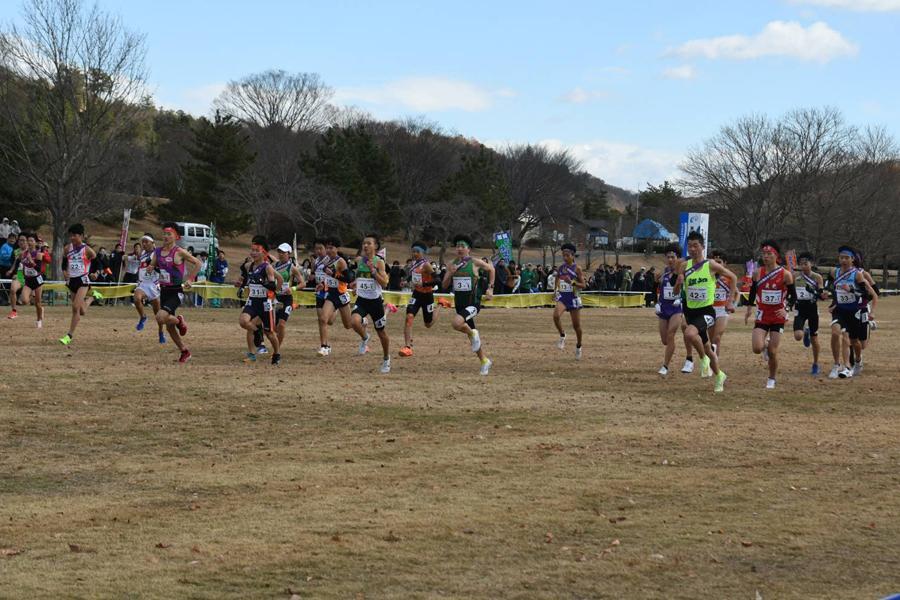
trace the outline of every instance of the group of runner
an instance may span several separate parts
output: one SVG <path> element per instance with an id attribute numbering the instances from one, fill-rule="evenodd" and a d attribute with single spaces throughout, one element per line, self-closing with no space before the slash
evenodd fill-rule
<path id="1" fill-rule="evenodd" d="M 768 367 L 766 389 L 774 389 L 778 372 L 780 343 L 790 311 L 797 310 L 793 324 L 794 338 L 813 350 L 812 375 L 819 375 L 820 345 L 818 339 L 819 319 L 817 302 L 831 297 L 831 346 L 834 362 L 828 378 L 848 378 L 861 374 L 863 366 L 863 350 L 867 347 L 874 309 L 878 297 L 874 280 L 863 268 L 859 254 L 849 246 L 838 248 L 839 265 L 834 269 L 831 288 L 826 291 L 823 277 L 813 270 L 816 261 L 810 253 L 800 253 L 796 273 L 787 268 L 778 244 L 770 239 L 760 245 L 762 264 L 753 274 L 744 319 L 745 324 L 754 316 L 751 344 L 752 352 L 762 356 Z M 693 351 L 701 357 L 701 377 L 715 376 L 714 392 L 722 392 L 727 376 L 720 366 L 722 340 L 729 318 L 738 303 L 737 276 L 726 267 L 723 254 L 712 251 L 708 259 L 704 258 L 705 240 L 698 231 L 688 234 L 687 258 L 682 261 L 678 246 L 673 245 L 666 249 L 666 266 L 657 281 L 659 302 L 656 307 L 661 342 L 665 346 L 663 363 L 657 373 L 666 377 L 675 350 L 678 331 L 682 331 L 687 354 L 681 373 L 693 373 Z"/>
<path id="2" fill-rule="evenodd" d="M 876 286 L 853 248 L 842 246 L 828 291 L 810 253 L 799 254 L 796 274 L 787 268 L 777 242 L 767 241 L 760 246 L 762 265 L 753 274 L 744 320 L 746 324 L 755 310 L 751 346 L 754 353 L 762 355 L 768 366 L 767 389 L 775 388 L 781 339 L 790 311 L 795 309 L 794 338 L 813 350 L 812 375 L 819 375 L 818 302 L 832 297 L 831 346 L 834 362 L 828 378 L 849 378 L 861 373 L 877 296 Z M 671 245 L 665 251 L 665 266 L 657 279 L 660 340 L 665 349 L 659 376 L 668 376 L 680 331 L 687 356 L 680 372 L 693 373 L 695 353 L 699 358 L 701 378 L 714 377 L 714 391 L 722 392 L 727 376 L 720 364 L 723 337 L 730 317 L 738 303 L 737 276 L 727 268 L 724 254 L 714 251 L 705 259 L 705 240 L 698 231 L 688 235 L 684 260 L 677 245 Z M 321 358 L 333 353 L 328 334 L 339 314 L 343 327 L 359 336 L 358 355 L 369 353 L 371 321 L 382 350 L 381 374 L 391 371 L 390 339 L 386 327 L 388 312 L 398 310 L 383 298 L 389 277 L 377 234 L 365 235 L 354 272 L 339 251 L 340 241 L 333 236 L 315 240 L 313 247 L 316 308 Z M 492 365 L 475 324 L 482 298 L 491 299 L 495 273 L 492 263 L 471 256 L 472 239 L 459 234 L 453 239 L 456 255 L 441 282 L 427 257 L 427 243 L 413 242 L 410 274 L 413 290 L 406 309 L 401 357 L 413 356 L 413 324 L 420 311 L 426 329 L 435 324 L 439 306 L 451 306 L 444 298 L 434 299 L 437 285 L 452 289 L 455 309 L 450 326 L 468 337 L 471 351 L 479 358 L 481 375 L 487 375 Z M 237 285 L 248 293 L 238 323 L 246 333 L 246 362 L 256 362 L 258 354 L 268 353 L 263 337 L 272 345 L 271 364 L 280 365 L 288 320 L 295 306 L 292 292 L 304 283 L 290 244 L 279 244 L 273 257 L 267 238 L 255 235 L 250 246 L 250 262 Z M 183 338 L 189 329 L 182 315 L 175 314 L 202 263 L 179 245 L 176 224 L 164 222 L 161 245 L 149 234 L 142 235 L 139 277 L 132 299 L 139 318 L 135 329 L 142 332 L 148 319 L 144 305 L 152 307 L 160 344 L 167 342 L 167 334 L 178 349 L 181 364 L 192 358 Z M 581 292 L 587 285 L 585 275 L 576 262 L 576 246 L 564 243 L 555 288 L 554 324 L 559 334 L 557 348 L 564 350 L 567 338 L 561 317 L 568 311 L 576 337 L 575 360 L 582 359 Z M 70 242 L 65 248 L 63 268 L 72 299 L 70 327 L 59 343 L 69 346 L 91 300 L 88 271 L 95 252 L 85 243 L 83 225 L 69 227 Z M 23 304 L 34 297 L 38 327 L 42 327 L 41 287 L 49 259 L 34 235 L 25 235 L 26 243 L 16 258 L 22 272 Z M 480 290 L 481 273 L 487 274 L 486 289 Z"/>

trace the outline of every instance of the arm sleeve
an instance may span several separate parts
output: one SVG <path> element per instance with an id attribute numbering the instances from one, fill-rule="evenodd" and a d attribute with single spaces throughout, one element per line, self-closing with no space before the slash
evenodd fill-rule
<path id="1" fill-rule="evenodd" d="M 748 305 L 755 307 L 756 303 L 757 281 L 753 281 L 749 292 Z"/>
<path id="2" fill-rule="evenodd" d="M 796 287 L 797 286 L 793 283 L 787 285 L 787 307 L 792 311 L 797 300 Z"/>

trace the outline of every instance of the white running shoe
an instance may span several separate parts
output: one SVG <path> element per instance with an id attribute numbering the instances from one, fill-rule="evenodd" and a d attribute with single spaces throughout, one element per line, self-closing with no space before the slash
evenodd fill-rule
<path id="1" fill-rule="evenodd" d="M 268 350 L 265 345 L 262 345 L 257 348 L 257 354 L 267 354 Z"/>
<path id="2" fill-rule="evenodd" d="M 665 377 L 668 373 L 668 368 L 665 366 L 661 366 L 658 372 L 659 375 Z"/>
<path id="3" fill-rule="evenodd" d="M 365 337 L 361 341 L 358 348 L 358 355 L 362 355 L 366 354 L 369 350 L 368 343 L 370 339 L 370 335 L 367 333 Z"/>
<path id="4" fill-rule="evenodd" d="M 681 373 L 683 373 L 688 374 L 693 372 L 694 368 L 694 364 L 692 360 L 688 360 L 686 359 L 681 369 Z"/>
<path id="5" fill-rule="evenodd" d="M 325 357 L 329 355 L 330 354 L 329 349 L 327 346 L 320 346 L 320 347 L 317 352 L 317 355 L 321 357 Z"/>
<path id="6" fill-rule="evenodd" d="M 390 358 L 385 358 L 387 359 L 384 359 L 380 369 L 381 374 L 386 374 L 390 372 L 391 368 L 391 362 Z"/>
<path id="7" fill-rule="evenodd" d="M 493 362 L 489 359 L 484 360 L 482 363 L 480 371 L 480 374 L 484 376 L 488 375 Z"/>
<path id="8" fill-rule="evenodd" d="M 36 327 L 39 329 L 43 328 L 42 327 L 42 322 L 41 320 L 37 320 L 36 323 Z"/>
<path id="9" fill-rule="evenodd" d="M 473 329 L 470 337 L 471 345 L 471 352 L 479 352 L 481 345 L 480 335 L 477 329 Z"/>
<path id="10" fill-rule="evenodd" d="M 580 347 L 576 347 L 575 352 L 575 359 L 577 360 L 581 360 L 582 356 L 582 348 Z"/>
<path id="11" fill-rule="evenodd" d="M 861 362 L 857 362 L 853 367 L 852 372 L 853 370 L 853 376 L 858 376 L 862 373 L 863 369 L 863 363 Z"/>
<path id="12" fill-rule="evenodd" d="M 566 337 L 565 333 L 559 337 L 557 344 L 556 344 L 558 349 L 563 350 L 565 346 Z"/>
<path id="13" fill-rule="evenodd" d="M 838 377 L 842 379 L 851 378 L 853 377 L 854 371 L 849 368 L 845 368 L 838 373 Z"/>
<path id="14" fill-rule="evenodd" d="M 766 385 L 766 389 L 775 389 L 776 381 L 775 379 L 769 378 L 768 377 Z"/>
<path id="15" fill-rule="evenodd" d="M 831 370 L 828 376 L 829 379 L 837 379 L 841 370 L 841 369 L 840 365 L 835 364 Z"/>

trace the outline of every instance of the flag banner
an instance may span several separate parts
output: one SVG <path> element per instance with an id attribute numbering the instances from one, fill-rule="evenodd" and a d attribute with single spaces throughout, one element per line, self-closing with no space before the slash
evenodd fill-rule
<path id="1" fill-rule="evenodd" d="M 791 270 L 797 270 L 797 255 L 795 250 L 791 249 L 785 253 L 785 265 Z"/>
<path id="2" fill-rule="evenodd" d="M 493 239 L 497 253 L 499 256 L 498 260 L 501 259 L 509 263 L 512 259 L 512 244 L 510 235 L 508 231 L 501 231 L 493 234 Z"/>
<path id="3" fill-rule="evenodd" d="M 687 238 L 690 233 L 696 231 L 704 236 L 706 250 L 711 247 L 709 236 L 709 214 L 705 213 L 692 213 L 682 212 L 680 214 L 679 243 L 682 249 L 683 255 L 687 256 Z M 704 250 L 704 259 L 707 253 Z"/>

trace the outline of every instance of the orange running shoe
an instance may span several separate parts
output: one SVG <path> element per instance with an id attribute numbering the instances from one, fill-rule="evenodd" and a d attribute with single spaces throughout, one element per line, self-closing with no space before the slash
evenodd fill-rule
<path id="1" fill-rule="evenodd" d="M 442 297 L 437 299 L 437 303 L 441 306 L 445 308 L 449 308 L 452 306 L 451 305 L 450 301 L 446 298 Z"/>
<path id="2" fill-rule="evenodd" d="M 399 355 L 405 357 L 409 357 L 413 355 L 413 351 L 411 347 L 409 346 L 403 346 L 399 351 Z"/>

